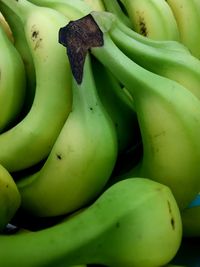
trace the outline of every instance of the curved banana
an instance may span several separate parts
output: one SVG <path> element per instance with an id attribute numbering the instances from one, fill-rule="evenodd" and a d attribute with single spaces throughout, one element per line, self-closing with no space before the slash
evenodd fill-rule
<path id="1" fill-rule="evenodd" d="M 108 0 L 103 0 L 104 5 L 106 10 L 110 12 L 115 14 L 120 21 L 125 25 L 130 28 L 132 28 L 132 24 L 130 20 L 129 16 L 126 15 L 123 11 L 121 7 L 119 2 L 115 0 L 111 0 L 107 1 Z"/>
<path id="2" fill-rule="evenodd" d="M 192 54 L 199 59 L 200 59 L 200 50 L 199 46 L 200 38 L 199 28 L 200 20 L 200 4 L 198 0 L 189 0 L 191 1 L 185 0 L 166 0 L 165 2 L 168 4 L 172 11 L 177 22 L 178 27 L 180 34 L 180 40 L 183 44 L 187 46 Z"/>
<path id="3" fill-rule="evenodd" d="M 105 9 L 104 4 L 102 0 L 81 0 L 83 1 L 91 7 L 92 11 L 105 11 Z"/>
<path id="4" fill-rule="evenodd" d="M 14 216 L 20 206 L 21 202 L 21 197 L 18 189 L 15 182 L 10 174 L 4 167 L 5 166 L 0 165 L 0 232 L 3 231 L 6 226 Z"/>
<path id="5" fill-rule="evenodd" d="M 68 220 L 43 230 L 32 233 L 17 235 L 4 236 L 0 235 L 0 265 L 6 267 L 12 267 L 16 262 L 22 267 L 63 266 L 63 261 L 67 266 L 85 263 L 90 264 L 100 264 L 110 266 L 120 266 L 127 267 L 131 266 L 140 267 L 162 266 L 170 262 L 177 252 L 180 246 L 182 235 L 182 227 L 179 209 L 173 195 L 168 187 L 151 180 L 140 178 L 130 178 L 114 185 L 104 192 L 101 195 L 96 201 L 83 211 L 72 217 Z M 37 256 L 32 257 L 33 254 Z"/>
<path id="6" fill-rule="evenodd" d="M 199 164 L 200 158 L 200 144 L 199 140 L 200 132 L 200 102 L 198 98 L 186 88 L 174 81 L 151 72 L 138 65 L 124 54 L 113 42 L 109 36 L 108 26 L 112 27 L 113 21 L 107 23 L 106 28 L 101 14 L 97 12 L 93 12 L 91 16 L 99 26 L 104 33 L 104 46 L 91 49 L 92 54 L 105 66 L 112 72 L 115 76 L 129 91 L 132 95 L 134 100 L 134 107 L 137 114 L 140 127 L 143 145 L 143 156 L 139 175 L 150 178 L 165 184 L 170 187 L 181 209 L 185 208 L 200 190 L 200 182 L 199 178 L 200 168 Z M 88 20 L 89 15 L 85 17 Z"/>
<path id="7" fill-rule="evenodd" d="M 21 119 L 29 112 L 33 102 L 35 94 L 36 81 L 34 64 L 33 61 L 31 53 L 29 48 L 27 42 L 25 35 L 23 24 L 14 12 L 2 3 L 0 1 L 0 9 L 3 13 L 7 20 L 12 31 L 13 36 L 14 40 L 14 44 L 20 55 L 24 63 L 26 75 L 26 88 L 25 99 L 22 112 L 21 115 Z"/>
<path id="8" fill-rule="evenodd" d="M 0 26 L 0 132 L 2 132 L 14 125 L 17 120 L 22 109 L 24 103 L 26 82 L 24 65 L 20 55 L 8 37 L 2 26 Z"/>
<path id="9" fill-rule="evenodd" d="M 200 61 L 195 57 L 181 49 L 178 48 L 174 42 L 174 49 L 171 45 L 171 49 L 165 46 L 161 47 L 155 47 L 145 44 L 132 37 L 126 34 L 117 27 L 113 27 L 110 31 L 111 38 L 120 49 L 130 58 L 138 64 L 147 69 L 155 73 L 173 80 L 181 84 L 188 89 L 195 95 L 200 99 Z"/>
<path id="10" fill-rule="evenodd" d="M 97 88 L 98 93 L 100 98 L 102 102 L 113 122 L 115 126 L 117 135 L 118 145 L 118 150 L 119 154 L 123 154 L 132 147 L 136 145 L 140 142 L 140 135 L 138 123 L 136 114 L 133 108 L 133 104 L 131 100 L 124 92 L 120 85 L 116 79 L 103 65 L 99 63 L 99 61 L 93 59 L 93 65 L 94 77 Z"/>
<path id="11" fill-rule="evenodd" d="M 11 42 L 14 43 L 14 40 L 12 32 L 8 23 L 2 13 L 0 11 L 0 24 L 2 28 L 3 28 Z"/>
<path id="12" fill-rule="evenodd" d="M 117 25 L 123 32 L 137 40 L 145 44 L 147 44 L 153 47 L 158 48 L 164 48 L 171 50 L 171 49 L 185 52 L 186 53 L 190 53 L 188 49 L 182 44 L 176 41 L 170 40 L 155 40 L 148 38 L 147 38 L 140 34 L 134 31 L 129 27 L 128 28 L 127 23 L 122 20 L 121 20 L 117 17 L 119 17 L 118 13 L 114 12 L 115 8 L 115 7 L 112 6 L 116 3 L 112 0 L 108 0 L 110 1 L 104 1 L 104 3 L 106 11 L 113 11 L 114 13 L 110 14 L 111 16 L 115 15 L 117 19 Z M 59 12 L 72 20 L 80 18 L 92 12 L 92 8 L 88 5 L 82 0 L 55 0 L 57 1 L 51 0 L 30 0 L 30 2 L 32 2 L 38 5 L 49 7 L 59 11 Z"/>
<path id="13" fill-rule="evenodd" d="M 0 135 L 0 162 L 10 171 L 17 171 L 31 166 L 37 163 L 46 157 L 49 153 L 71 109 L 72 98 L 71 95 L 71 75 L 69 63 L 66 57 L 65 49 L 59 45 L 57 38 L 59 28 L 64 24 L 68 23 L 67 19 L 59 13 L 52 9 L 44 8 L 36 6 L 25 0 L 16 1 L 8 0 L 1 0 L 0 2 L 3 3 L 20 17 L 23 22 L 27 41 L 34 61 L 36 73 L 36 91 L 34 101 L 30 111 L 23 120 L 14 127 Z"/>
<path id="14" fill-rule="evenodd" d="M 83 81 L 79 84 L 73 81 L 73 100 L 72 111 L 69 115 L 62 130 L 41 170 L 29 177 L 26 177 L 17 183 L 22 199 L 22 208 L 35 216 L 52 216 L 64 214 L 77 210 L 87 204 L 99 194 L 110 177 L 116 161 L 117 155 L 117 140 L 114 126 L 110 118 L 104 108 L 97 94 L 89 61 L 87 57 L 84 66 Z"/>
<path id="15" fill-rule="evenodd" d="M 179 41 L 180 37 L 178 27 L 175 19 L 173 13 L 165 1 L 161 0 L 120 0 L 125 7 L 130 19 L 132 23 L 132 28 L 137 32 L 149 38 L 157 40 L 174 40 Z"/>
<path id="16" fill-rule="evenodd" d="M 84 15 L 85 15 L 91 12 L 92 11 L 92 7 L 84 1 L 82 0 L 39 0 L 28 0 L 31 2 L 39 6 L 48 7 L 54 9 L 64 15 L 69 19 L 72 20 L 80 18 Z"/>

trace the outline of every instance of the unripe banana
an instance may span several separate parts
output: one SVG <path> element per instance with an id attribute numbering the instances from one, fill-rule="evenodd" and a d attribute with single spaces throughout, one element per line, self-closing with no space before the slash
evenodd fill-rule
<path id="1" fill-rule="evenodd" d="M 23 24 L 26 37 L 34 62 L 36 73 L 36 91 L 34 101 L 30 111 L 21 122 L 11 129 L 0 136 L 0 162 L 10 171 L 15 171 L 30 167 L 45 158 L 49 153 L 68 115 L 71 109 L 72 100 L 71 97 L 71 75 L 69 63 L 66 57 L 65 49 L 58 44 L 58 30 L 64 24 L 68 23 L 68 19 L 52 9 L 39 7 L 25 0 L 14 1 L 10 0 L 1 0 L 0 2 L 9 8 L 19 17 Z"/>
<path id="2" fill-rule="evenodd" d="M 162 48 L 170 49 L 175 49 L 179 51 L 185 51 L 185 53 L 189 53 L 189 51 L 183 44 L 169 40 L 167 41 L 155 40 L 147 38 L 140 34 L 134 31 L 129 27 L 126 25 L 130 23 L 123 22 L 125 21 L 120 19 L 119 18 L 118 11 L 116 11 L 116 9 L 115 5 L 118 4 L 113 0 L 106 1 L 103 2 L 105 3 L 104 4 L 107 12 L 108 11 L 114 12 L 114 14 L 117 18 L 117 22 L 118 26 L 123 32 L 137 40 L 145 44 L 147 44 L 153 47 L 157 48 L 161 47 Z M 57 1 L 51 0 L 30 0 L 30 2 L 32 2 L 38 5 L 49 7 L 59 11 L 59 12 L 72 20 L 77 19 L 92 12 L 92 11 L 91 7 L 86 4 L 83 0 L 55 0 Z M 113 17 L 113 12 L 112 15 Z"/>
<path id="3" fill-rule="evenodd" d="M 104 33 L 104 45 L 97 48 L 91 48 L 92 54 L 115 75 L 118 80 L 127 88 L 132 95 L 134 100 L 134 106 L 137 114 L 141 132 L 143 145 L 143 156 L 141 164 L 140 175 L 143 177 L 147 177 L 168 185 L 171 189 L 181 209 L 185 208 L 200 190 L 200 183 L 199 178 L 200 168 L 199 164 L 200 158 L 200 144 L 199 140 L 200 132 L 200 102 L 198 98 L 187 89 L 174 81 L 155 74 L 141 67 L 129 58 L 114 44 L 109 36 L 109 26 L 113 27 L 113 21 L 105 21 L 102 14 L 93 11 L 92 15 L 96 22 Z"/>
<path id="4" fill-rule="evenodd" d="M 84 2 L 90 6 L 93 11 L 105 11 L 105 8 L 102 0 L 83 0 Z"/>
<path id="5" fill-rule="evenodd" d="M 16 262 L 22 267 L 41 267 L 45 266 L 52 267 L 59 267 L 63 266 L 63 261 L 67 266 L 85 263 L 89 264 L 93 263 L 116 267 L 118 266 L 129 267 L 146 267 L 163 266 L 172 260 L 180 246 L 182 235 L 182 227 L 179 209 L 173 195 L 168 187 L 148 179 L 138 178 L 131 178 L 115 184 L 107 190 L 91 205 L 82 212 L 61 223 L 40 231 L 18 235 L 0 236 L 0 265 L 6 267 L 12 267 Z"/>
<path id="6" fill-rule="evenodd" d="M 176 81 L 181 84 L 187 88 L 200 99 L 200 61 L 195 57 L 181 49 L 178 49 L 174 41 L 174 47 L 168 48 L 164 45 L 159 47 L 155 47 L 145 44 L 132 37 L 126 34 L 117 27 L 113 27 L 110 31 L 110 35 L 117 46 L 130 58 L 138 64 L 147 69 L 157 74 L 168 78 Z"/>
<path id="7" fill-rule="evenodd" d="M 34 65 L 31 53 L 27 43 L 23 26 L 23 24 L 14 12 L 2 3 L 0 1 L 0 8 L 2 11 L 12 30 L 12 32 L 14 39 L 14 44 L 20 55 L 24 63 L 26 75 L 26 88 L 25 99 L 21 116 L 21 119 L 28 113 L 32 105 L 34 99 L 35 93 L 36 82 L 35 71 Z"/>
<path id="8" fill-rule="evenodd" d="M 115 0 L 111 0 L 107 1 L 108 0 L 103 0 L 103 1 L 106 11 L 113 13 L 116 15 L 120 22 L 130 28 L 132 28 L 132 24 L 130 19 L 128 15 L 123 12 L 122 7 L 121 7 L 119 2 Z"/>
<path id="9" fill-rule="evenodd" d="M 177 24 L 175 19 L 173 13 L 165 1 L 161 0 L 120 0 L 125 7 L 131 21 L 133 29 L 140 34 L 152 39 L 157 40 L 179 40 L 180 38 Z"/>
<path id="10" fill-rule="evenodd" d="M 199 0 L 166 0 L 165 2 L 169 5 L 172 11 L 177 22 L 178 27 L 180 34 L 180 41 L 186 46 L 187 46 L 192 54 L 199 59 L 200 59 L 200 49 L 199 45 L 200 39 L 199 27 L 200 21 L 200 4 Z"/>
<path id="11" fill-rule="evenodd" d="M 40 171 L 29 177 L 26 177 L 17 184 L 22 197 L 22 209 L 36 216 L 52 216 L 65 214 L 76 210 L 84 206 L 97 197 L 110 177 L 116 161 L 117 155 L 117 140 L 114 126 L 99 98 L 97 93 L 89 60 L 87 57 L 84 66 L 83 81 L 79 84 L 73 79 L 73 98 L 72 111 L 69 115 L 48 157 Z M 72 62 L 75 63 L 75 58 Z"/>
<path id="12" fill-rule="evenodd" d="M 68 19 L 72 20 L 77 19 L 91 12 L 92 11 L 92 7 L 84 1 L 82 0 L 55 0 L 28 0 L 31 2 L 39 6 L 48 7 L 56 10 L 67 17 Z"/>
<path id="13" fill-rule="evenodd" d="M 5 18 L 0 11 L 0 24 L 2 28 L 3 28 L 11 42 L 14 43 L 14 40 L 12 32 L 8 23 Z"/>
<path id="14" fill-rule="evenodd" d="M 6 226 L 14 216 L 20 206 L 21 202 L 21 197 L 17 187 L 12 177 L 8 171 L 1 165 L 0 166 L 0 231 L 3 231 Z"/>
<path id="15" fill-rule="evenodd" d="M 140 141 L 140 135 L 138 123 L 136 113 L 134 112 L 132 100 L 126 95 L 115 77 L 101 64 L 97 60 L 93 59 L 93 66 L 95 82 L 97 87 L 98 93 L 102 102 L 113 122 L 116 128 L 118 144 L 118 148 L 119 154 L 123 154 L 132 147 L 137 145 Z"/>
<path id="16" fill-rule="evenodd" d="M 18 118 L 23 106 L 24 102 L 26 81 L 24 65 L 20 55 L 8 37 L 2 26 L 0 26 L 0 132 L 2 132 L 14 125 L 15 122 Z"/>

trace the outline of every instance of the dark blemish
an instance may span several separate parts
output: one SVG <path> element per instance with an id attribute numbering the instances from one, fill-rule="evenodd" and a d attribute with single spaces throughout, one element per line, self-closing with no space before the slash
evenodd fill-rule
<path id="1" fill-rule="evenodd" d="M 167 200 L 169 212 L 171 214 L 172 213 L 171 206 L 170 202 L 168 201 Z"/>
<path id="2" fill-rule="evenodd" d="M 119 228 L 120 227 L 120 223 L 118 221 L 116 224 L 116 228 Z"/>
<path id="3" fill-rule="evenodd" d="M 99 27 L 95 21 L 91 14 L 89 14 L 75 21 L 71 21 L 65 26 L 59 29 L 59 43 L 67 48 L 67 53 L 71 67 L 72 73 L 74 77 L 78 84 L 81 84 L 82 80 L 83 72 L 83 68 L 87 52 L 93 47 L 98 47 L 103 46 L 103 34 Z"/>
<path id="4" fill-rule="evenodd" d="M 172 215 L 171 205 L 169 201 L 167 201 L 169 213 L 170 213 L 171 220 L 170 221 L 173 231 L 175 228 L 175 221 Z"/>
<path id="5" fill-rule="evenodd" d="M 39 33 L 39 31 L 33 31 L 32 36 L 33 39 L 36 39 L 38 37 Z"/>
<path id="6" fill-rule="evenodd" d="M 10 187 L 8 186 L 10 185 L 6 184 L 6 188 Z"/>
<path id="7" fill-rule="evenodd" d="M 139 16 L 139 20 L 140 34 L 141 34 L 146 37 L 148 36 L 148 33 L 146 25 L 144 18 L 145 17 Z"/>
<path id="8" fill-rule="evenodd" d="M 32 38 L 33 42 L 35 42 L 34 50 L 35 50 L 41 46 L 42 39 L 39 35 L 39 30 L 34 29 L 35 27 L 35 25 L 33 25 L 32 28 Z"/>
<path id="9" fill-rule="evenodd" d="M 60 154 L 56 154 L 57 159 L 61 160 L 62 159 L 62 155 Z"/>
<path id="10" fill-rule="evenodd" d="M 175 222 L 173 218 L 171 218 L 171 224 L 174 231 L 175 228 Z"/>

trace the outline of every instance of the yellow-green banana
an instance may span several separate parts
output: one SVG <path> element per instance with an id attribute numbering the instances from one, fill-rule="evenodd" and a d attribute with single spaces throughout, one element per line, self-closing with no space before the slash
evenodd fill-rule
<path id="1" fill-rule="evenodd" d="M 5 166 L 0 165 L 0 231 L 3 231 L 7 224 L 8 224 L 15 214 L 20 206 L 21 201 L 21 197 L 18 189 L 15 182 L 10 174 L 4 167 Z"/>
<path id="2" fill-rule="evenodd" d="M 115 75 L 118 80 L 127 88 L 132 95 L 134 100 L 134 107 L 137 114 L 140 127 L 143 145 L 143 156 L 139 175 L 153 179 L 165 184 L 170 187 L 181 209 L 186 207 L 199 191 L 200 183 L 199 176 L 200 168 L 199 164 L 200 156 L 200 144 L 199 140 L 200 130 L 200 102 L 198 98 L 187 89 L 178 83 L 174 81 L 151 72 L 138 65 L 124 54 L 113 42 L 109 36 L 109 26 L 113 27 L 113 21 L 109 21 L 105 22 L 102 13 L 94 12 L 82 19 L 88 19 L 91 15 L 91 24 L 93 16 L 95 21 L 94 25 L 98 24 L 104 32 L 104 42 L 103 46 L 91 49 L 92 54 Z"/>
<path id="3" fill-rule="evenodd" d="M 116 78 L 97 60 L 93 59 L 93 66 L 95 82 L 97 87 L 98 93 L 102 102 L 113 122 L 115 126 L 117 134 L 118 144 L 118 150 L 120 154 L 122 154 L 140 142 L 140 135 L 138 123 L 136 114 L 133 108 L 133 104 L 131 100 L 124 92 Z"/>
<path id="4" fill-rule="evenodd" d="M 22 267 L 42 267 L 46 266 L 51 267 L 56 267 L 84 264 L 101 264 L 116 267 L 116 266 L 131 267 L 144 267 L 161 266 L 170 262 L 177 252 L 181 243 L 182 233 L 182 227 L 179 209 L 172 193 L 168 187 L 151 180 L 140 178 L 131 178 L 115 184 L 104 192 L 95 202 L 83 211 L 72 217 L 68 220 L 48 228 L 32 233 L 26 233 L 18 235 L 0 235 L 0 265 L 6 267 L 12 267 L 16 262 Z"/>
<path id="5" fill-rule="evenodd" d="M 106 11 L 113 13 L 114 13 L 121 22 L 130 28 L 132 28 L 132 24 L 129 17 L 124 13 L 121 7 L 119 2 L 115 0 L 111 0 L 107 1 L 108 0 L 103 0 L 103 1 Z"/>
<path id="6" fill-rule="evenodd" d="M 33 61 L 31 53 L 29 48 L 27 42 L 25 35 L 23 24 L 20 20 L 20 18 L 10 9 L 5 5 L 2 3 L 0 3 L 0 9 L 3 13 L 7 20 L 12 31 L 13 36 L 14 40 L 14 44 L 20 55 L 24 63 L 26 75 L 26 91 L 24 103 L 23 108 L 21 115 L 21 119 L 28 113 L 32 105 L 35 94 L 36 81 L 35 76 L 35 70 Z"/>
<path id="7" fill-rule="evenodd" d="M 8 37 L 2 26 L 0 26 L 0 133 L 6 130 L 15 124 L 15 122 L 18 118 L 21 111 L 24 103 L 25 89 L 26 85 L 25 70 L 23 62 L 20 55 Z"/>
<path id="8" fill-rule="evenodd" d="M 140 34 L 152 39 L 159 40 L 179 40 L 180 37 L 178 27 L 172 11 L 164 0 L 120 0 L 125 7 L 131 21 L 133 29 Z"/>
<path id="9" fill-rule="evenodd" d="M 49 7 L 55 9 L 69 18 L 73 20 L 79 18 L 92 12 L 92 8 L 82 0 L 28 0 L 38 5 Z M 182 44 L 181 43 L 170 40 L 166 41 L 149 39 L 138 33 L 134 31 L 129 27 L 128 28 L 127 23 L 122 20 L 119 19 L 119 17 L 118 13 L 113 6 L 116 4 L 114 0 L 110 0 L 108 1 L 104 1 L 104 3 L 106 11 L 110 11 L 114 13 L 115 16 L 116 14 L 117 19 L 117 23 L 119 28 L 128 35 L 141 42 L 157 48 L 162 47 L 160 48 L 175 49 L 184 51 L 187 53 L 189 53 L 188 49 Z"/>
<path id="10" fill-rule="evenodd" d="M 172 11 L 177 22 L 178 27 L 180 34 L 180 41 L 188 47 L 191 53 L 199 59 L 200 59 L 200 49 L 199 45 L 200 39 L 199 27 L 200 21 L 200 4 L 199 0 L 166 0 L 165 2 L 169 5 Z"/>
<path id="11" fill-rule="evenodd" d="M 22 197 L 22 208 L 35 216 L 52 216 L 64 214 L 77 210 L 87 204 L 99 194 L 110 177 L 116 161 L 117 155 L 117 141 L 115 129 L 113 124 L 98 96 L 94 82 L 92 72 L 88 58 L 86 58 L 82 82 L 79 85 L 74 79 L 73 84 L 73 101 L 72 110 L 67 119 L 42 169 L 37 173 L 25 178 L 17 183 L 20 192 Z"/>
<path id="12" fill-rule="evenodd" d="M 11 42 L 14 42 L 14 40 L 12 32 L 8 23 L 2 13 L 0 11 L 0 25 L 2 26 Z"/>
<path id="13" fill-rule="evenodd" d="M 92 10 L 91 6 L 84 1 L 82 0 L 28 0 L 31 2 L 35 4 L 40 6 L 47 7 L 57 10 L 59 12 L 64 15 L 71 20 L 77 19 L 91 12 Z"/>
<path id="14" fill-rule="evenodd" d="M 138 64 L 152 72 L 171 79 L 176 81 L 186 87 L 200 99 L 200 61 L 195 57 L 178 47 L 174 41 L 174 49 L 171 43 L 171 48 L 166 46 L 154 47 L 143 43 L 125 33 L 118 28 L 120 27 L 113 27 L 110 31 L 111 38 L 120 49 L 130 58 Z"/>
<path id="15" fill-rule="evenodd" d="M 83 0 L 84 2 L 90 6 L 93 11 L 105 11 L 105 8 L 102 0 Z"/>
<path id="16" fill-rule="evenodd" d="M 39 7 L 25 0 L 14 1 L 10 0 L 2 0 L 1 2 L 18 15 L 24 26 L 27 42 L 30 48 L 34 62 L 36 73 L 36 91 L 33 104 L 29 112 L 21 122 L 8 131 L 0 135 L 0 162 L 10 171 L 17 171 L 31 166 L 37 163 L 46 157 L 49 153 L 68 115 L 71 109 L 71 75 L 69 63 L 66 57 L 65 49 L 58 44 L 58 30 L 64 24 L 68 23 L 68 19 L 52 9 Z"/>

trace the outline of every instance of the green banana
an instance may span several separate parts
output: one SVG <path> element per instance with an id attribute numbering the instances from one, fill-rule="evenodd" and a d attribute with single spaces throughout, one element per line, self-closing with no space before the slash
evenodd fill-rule
<path id="1" fill-rule="evenodd" d="M 15 182 L 10 174 L 4 167 L 5 166 L 0 165 L 0 232 L 3 231 L 6 226 L 14 216 L 20 206 L 21 202 L 21 197 L 18 189 Z"/>
<path id="2" fill-rule="evenodd" d="M 32 105 L 35 94 L 36 81 L 35 80 L 35 70 L 33 60 L 27 42 L 24 31 L 23 24 L 14 12 L 2 3 L 0 3 L 0 8 L 4 14 L 7 20 L 12 31 L 12 33 L 14 40 L 14 44 L 20 55 L 24 63 L 26 75 L 26 90 L 25 99 L 22 112 L 21 115 L 21 119 L 28 113 Z"/>
<path id="3" fill-rule="evenodd" d="M 28 0 L 31 2 L 39 6 L 48 7 L 54 9 L 64 15 L 71 20 L 77 19 L 91 12 L 92 10 L 91 6 L 84 1 L 82 0 Z"/>
<path id="4" fill-rule="evenodd" d="M 90 6 L 93 11 L 105 11 L 105 8 L 102 0 L 83 0 L 84 2 Z"/>
<path id="5" fill-rule="evenodd" d="M 189 0 L 191 1 L 185 0 L 166 0 L 167 5 L 168 4 L 172 11 L 177 22 L 180 34 L 180 41 L 186 46 L 187 46 L 192 54 L 199 59 L 200 59 L 200 49 L 198 43 L 199 45 L 200 39 L 199 29 L 200 19 L 200 4 L 198 0 Z"/>
<path id="6" fill-rule="evenodd" d="M 132 147 L 136 145 L 140 142 L 140 135 L 138 123 L 136 114 L 134 111 L 132 102 L 130 98 L 126 95 L 118 82 L 114 76 L 98 61 L 93 58 L 93 68 L 95 81 L 97 88 L 99 96 L 101 100 L 109 115 L 114 123 L 116 129 L 118 142 L 118 148 L 119 154 L 123 154 Z"/>
<path id="7" fill-rule="evenodd" d="M 185 208 L 196 195 L 199 191 L 199 176 L 200 168 L 199 164 L 200 156 L 200 145 L 199 141 L 200 129 L 200 102 L 198 98 L 187 89 L 178 83 L 174 81 L 151 72 L 138 65 L 124 54 L 113 42 L 109 36 L 109 27 L 113 27 L 113 20 L 105 20 L 103 13 L 107 18 L 107 13 L 96 12 L 92 12 L 92 15 L 88 15 L 82 20 L 91 18 L 91 24 L 98 25 L 104 33 L 103 42 L 103 46 L 91 49 L 92 54 L 105 66 L 112 72 L 115 76 L 129 91 L 132 95 L 134 100 L 134 107 L 136 111 L 141 132 L 143 147 L 143 156 L 139 175 L 143 177 L 147 177 L 168 185 L 171 189 L 181 209 Z"/>
<path id="8" fill-rule="evenodd" d="M 148 179 L 138 178 L 131 178 L 115 184 L 100 195 L 96 201 L 83 211 L 72 217 L 68 220 L 45 229 L 36 232 L 10 236 L 0 235 L 0 265 L 6 267 L 11 267 L 16 262 L 22 267 L 37 267 L 44 266 L 53 267 L 76 265 L 84 263 L 87 264 L 93 263 L 106 265 L 115 267 L 119 266 L 128 267 L 146 267 L 161 266 L 168 263 L 173 258 L 180 246 L 182 235 L 182 227 L 179 209 L 173 195 L 168 187 Z"/>
<path id="9" fill-rule="evenodd" d="M 132 25 L 129 17 L 123 12 L 119 2 L 115 0 L 111 0 L 107 1 L 108 0 L 103 0 L 103 1 L 106 11 L 108 11 L 115 14 L 119 20 L 119 21 L 123 22 L 121 23 L 127 26 L 127 27 L 132 28 Z"/>
<path id="10" fill-rule="evenodd" d="M 0 11 L 0 24 L 2 28 L 3 26 L 3 28 L 11 42 L 14 43 L 14 40 L 12 32 L 8 23 L 2 13 Z"/>
<path id="11" fill-rule="evenodd" d="M 68 23 L 68 19 L 52 9 L 39 7 L 25 0 L 14 1 L 10 0 L 1 0 L 0 3 L 2 3 L 16 13 L 23 23 L 27 41 L 33 58 L 36 72 L 36 91 L 34 101 L 30 111 L 23 120 L 14 127 L 0 135 L 0 163 L 4 165 L 9 171 L 15 171 L 27 168 L 37 163 L 46 157 L 49 153 L 68 115 L 71 109 L 72 99 L 71 94 L 71 75 L 70 66 L 65 53 L 65 49 L 59 45 L 57 39 L 59 28 L 64 24 Z"/>
<path id="12" fill-rule="evenodd" d="M 150 46 L 156 48 L 161 49 L 159 48 L 164 49 L 175 50 L 184 52 L 188 54 L 190 54 L 190 52 L 188 48 L 180 42 L 175 40 L 156 40 L 148 38 L 136 32 L 127 26 L 119 20 L 115 14 L 112 14 L 112 16 L 116 16 L 115 21 L 116 19 L 117 26 L 119 29 L 132 38 L 142 43 Z"/>
<path id="13" fill-rule="evenodd" d="M 175 19 L 173 13 L 165 1 L 161 0 L 120 0 L 125 7 L 130 19 L 132 23 L 132 28 L 137 32 L 149 38 L 157 40 L 175 40 L 179 42 L 180 36 L 177 24 Z"/>
<path id="14" fill-rule="evenodd" d="M 113 27 L 110 31 L 110 35 L 112 39 L 119 48 L 130 58 L 138 64 L 152 72 L 176 81 L 186 87 L 200 99 L 200 86 L 199 88 L 200 80 L 200 61 L 195 57 L 181 49 L 177 49 L 175 42 L 174 45 L 174 50 L 172 46 L 171 49 L 165 47 L 153 47 L 146 44 L 142 43 L 131 37 L 126 34 L 117 27 Z"/>
<path id="15" fill-rule="evenodd" d="M 2 132 L 14 125 L 16 120 L 17 120 L 22 109 L 24 103 L 25 89 L 26 84 L 25 75 L 25 71 L 23 62 L 18 52 L 8 37 L 4 29 L 0 25 L 0 132 Z"/>
<path id="16" fill-rule="evenodd" d="M 38 5 L 49 7 L 55 9 L 69 18 L 73 20 L 79 18 L 92 12 L 92 8 L 88 5 L 82 0 L 28 0 Z M 123 32 L 137 40 L 142 42 L 143 43 L 157 48 L 161 47 L 162 48 L 171 49 L 186 52 L 184 53 L 189 53 L 189 50 L 182 44 L 178 42 L 170 40 L 165 41 L 159 40 L 155 40 L 147 38 L 140 34 L 134 31 L 129 27 L 127 26 L 125 22 L 120 20 L 118 14 L 114 13 L 117 17 L 117 25 Z M 112 11 L 114 7 L 109 7 L 115 3 L 114 0 L 110 0 L 108 1 L 104 1 L 104 4 L 107 11 Z"/>
<path id="17" fill-rule="evenodd" d="M 98 96 L 94 82 L 92 72 L 88 58 L 86 58 L 82 82 L 79 84 L 73 80 L 73 98 L 72 111 L 69 115 L 50 153 L 41 170 L 31 176 L 24 178 L 17 183 L 22 199 L 21 208 L 36 216 L 51 216 L 60 215 L 75 211 L 87 204 L 99 194 L 110 177 L 116 161 L 118 151 L 117 148 L 117 141 L 115 129 L 113 123 L 107 113 Z"/>

